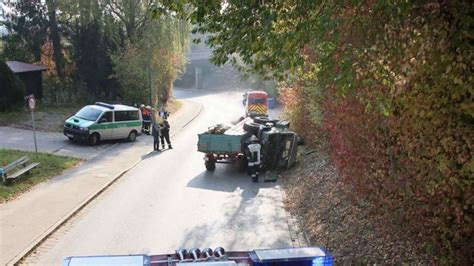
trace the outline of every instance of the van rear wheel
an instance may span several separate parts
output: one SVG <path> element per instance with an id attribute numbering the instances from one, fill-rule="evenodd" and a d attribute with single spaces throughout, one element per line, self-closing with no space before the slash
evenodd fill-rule
<path id="1" fill-rule="evenodd" d="M 137 132 L 136 131 L 132 131 L 132 133 L 131 131 L 128 137 L 128 141 L 130 142 L 134 142 L 135 141 L 137 136 Z"/>

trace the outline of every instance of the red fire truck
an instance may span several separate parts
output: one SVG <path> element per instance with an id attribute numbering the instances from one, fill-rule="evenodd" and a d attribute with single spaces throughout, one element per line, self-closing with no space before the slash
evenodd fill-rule
<path id="1" fill-rule="evenodd" d="M 245 116 L 247 117 L 266 116 L 268 115 L 267 110 L 268 112 L 268 102 L 267 104 L 268 95 L 266 92 L 262 91 L 251 91 L 246 93 L 246 107 Z"/>

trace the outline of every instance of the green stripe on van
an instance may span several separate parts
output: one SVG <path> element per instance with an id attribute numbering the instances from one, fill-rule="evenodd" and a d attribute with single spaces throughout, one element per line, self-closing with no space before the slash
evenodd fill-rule
<path id="1" fill-rule="evenodd" d="M 94 130 L 101 129 L 121 128 L 124 127 L 138 127 L 142 125 L 142 122 L 140 121 L 126 121 L 122 122 L 115 122 L 109 123 L 95 124 L 90 126 L 89 128 Z"/>

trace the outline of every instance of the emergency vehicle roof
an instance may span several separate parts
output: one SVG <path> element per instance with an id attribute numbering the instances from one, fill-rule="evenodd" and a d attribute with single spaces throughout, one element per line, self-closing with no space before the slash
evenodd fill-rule
<path id="1" fill-rule="evenodd" d="M 269 95 L 264 91 L 250 91 L 249 93 L 248 91 L 248 95 L 249 97 L 256 96 L 262 96 L 266 97 Z"/>

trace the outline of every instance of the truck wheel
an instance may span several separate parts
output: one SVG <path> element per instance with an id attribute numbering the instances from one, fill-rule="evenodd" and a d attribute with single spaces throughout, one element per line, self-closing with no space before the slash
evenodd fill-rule
<path id="1" fill-rule="evenodd" d="M 74 137 L 69 137 L 67 138 L 71 141 L 74 141 Z"/>
<path id="2" fill-rule="evenodd" d="M 255 135 L 258 135 L 259 130 L 261 125 L 253 122 L 246 122 L 243 126 L 244 130 L 251 133 Z"/>
<path id="3" fill-rule="evenodd" d="M 137 132 L 136 131 L 132 131 L 132 133 L 131 131 L 127 139 L 129 142 L 133 142 L 135 141 L 137 136 Z"/>
<path id="4" fill-rule="evenodd" d="M 258 116 L 254 118 L 253 117 L 254 122 L 260 124 L 264 124 L 269 123 L 273 124 L 273 125 L 279 121 L 278 119 L 272 119 L 268 117 L 264 116 Z"/>
<path id="5" fill-rule="evenodd" d="M 93 146 L 97 145 L 98 141 L 99 143 L 100 137 L 98 133 L 93 133 L 89 138 L 89 143 L 92 147 Z"/>
<path id="6" fill-rule="evenodd" d="M 210 160 L 205 162 L 205 166 L 208 171 L 214 171 L 216 166 L 215 161 Z"/>

